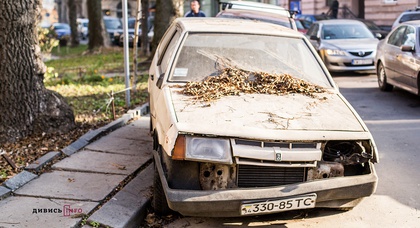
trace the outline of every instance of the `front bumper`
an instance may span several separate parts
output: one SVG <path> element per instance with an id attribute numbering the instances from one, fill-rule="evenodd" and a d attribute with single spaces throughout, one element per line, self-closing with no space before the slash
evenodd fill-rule
<path id="1" fill-rule="evenodd" d="M 339 177 L 302 183 L 286 185 L 277 187 L 255 188 L 240 188 L 225 190 L 210 191 L 202 190 L 183 190 L 169 188 L 168 183 L 163 171 L 160 158 L 157 152 L 154 150 L 154 157 L 161 182 L 170 208 L 186 216 L 225 217 L 234 217 L 241 216 L 241 204 L 245 201 L 260 201 L 286 198 L 308 194 L 317 193 L 317 198 L 315 207 L 319 208 L 323 207 L 330 208 L 347 208 L 356 206 L 362 198 L 372 195 L 376 190 L 378 178 L 372 163 L 370 163 L 370 174 L 346 177 Z"/>
<path id="2" fill-rule="evenodd" d="M 348 71 L 371 71 L 375 70 L 374 61 L 374 55 L 370 55 L 365 57 L 347 56 L 335 56 L 325 55 L 325 62 L 324 62 L 329 71 L 339 72 Z M 365 61 L 369 60 L 373 61 L 369 64 L 362 64 L 360 65 L 354 64 L 357 60 L 361 60 Z"/>

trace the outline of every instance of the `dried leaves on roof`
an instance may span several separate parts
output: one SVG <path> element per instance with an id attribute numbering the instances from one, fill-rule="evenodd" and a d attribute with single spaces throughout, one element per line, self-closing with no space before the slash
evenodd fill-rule
<path id="1" fill-rule="evenodd" d="M 224 96 L 237 95 L 244 93 L 273 94 L 280 95 L 292 93 L 298 93 L 313 97 L 315 93 L 321 93 L 326 91 L 323 88 L 305 81 L 301 79 L 295 78 L 287 74 L 271 74 L 263 72 L 252 72 L 234 68 L 224 68 L 218 76 L 212 77 L 207 77 L 204 81 L 198 82 L 188 82 L 184 87 L 181 93 L 188 95 L 193 96 L 204 101 L 210 101 L 218 99 Z"/>

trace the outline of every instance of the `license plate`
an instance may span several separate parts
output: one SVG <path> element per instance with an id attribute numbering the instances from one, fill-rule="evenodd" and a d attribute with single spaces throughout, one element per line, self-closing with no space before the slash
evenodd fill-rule
<path id="1" fill-rule="evenodd" d="M 277 212 L 293 210 L 302 209 L 314 208 L 317 196 L 315 193 L 314 194 L 304 195 L 298 197 L 288 198 L 276 200 L 269 200 L 260 202 L 244 203 L 241 206 L 241 215 L 261 214 Z"/>
<path id="2" fill-rule="evenodd" d="M 355 59 L 353 60 L 352 61 L 352 65 L 368 65 L 373 63 L 373 60 L 371 59 Z"/>

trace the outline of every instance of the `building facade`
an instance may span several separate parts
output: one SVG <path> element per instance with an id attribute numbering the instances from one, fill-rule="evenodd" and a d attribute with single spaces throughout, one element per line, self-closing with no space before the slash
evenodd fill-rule
<path id="1" fill-rule="evenodd" d="M 338 18 L 355 18 L 353 17 L 368 19 L 373 21 L 379 25 L 391 25 L 398 15 L 405 10 L 413 9 L 420 5 L 420 0 L 338 0 L 340 5 L 338 14 Z M 248 0 L 253 1 L 277 5 L 288 9 L 297 10 L 303 14 L 318 14 L 327 13 L 333 0 Z M 68 22 L 67 3 L 68 0 L 43 0 L 44 8 L 42 18 L 50 22 Z M 102 0 L 102 8 L 105 15 L 118 17 L 122 17 L 122 0 Z M 207 16 L 214 16 L 219 12 L 220 8 L 219 3 L 224 2 L 229 0 L 200 0 L 201 9 L 205 12 Z M 78 17 L 83 18 L 87 18 L 86 0 L 76 0 Z M 128 16 L 135 16 L 137 5 L 137 0 L 127 0 Z M 182 14 L 190 10 L 190 0 L 183 0 L 184 5 Z M 155 4 L 155 0 L 150 0 L 148 5 L 152 6 Z"/>
<path id="2" fill-rule="evenodd" d="M 386 25 L 390 26 L 401 12 L 411 9 L 415 9 L 420 4 L 420 0 L 339 0 L 340 8 L 338 14 L 338 18 L 353 18 L 354 16 L 374 21 L 377 25 Z M 301 4 L 302 14 L 316 14 L 327 13 L 332 0 L 301 0 Z M 292 0 L 289 2 L 293 2 Z"/>

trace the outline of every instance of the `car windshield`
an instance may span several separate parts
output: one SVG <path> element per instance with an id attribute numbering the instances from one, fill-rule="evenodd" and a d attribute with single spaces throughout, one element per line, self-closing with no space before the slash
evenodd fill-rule
<path id="1" fill-rule="evenodd" d="M 175 67 L 168 81 L 177 82 L 201 81 L 210 76 L 217 76 L 222 69 L 229 68 L 236 68 L 253 72 L 266 72 L 270 74 L 288 74 L 296 78 L 302 79 L 315 84 L 329 89 L 331 85 L 320 65 L 304 40 L 300 38 L 239 34 L 219 34 L 197 33 L 195 34 L 189 34 L 185 41 L 176 61 Z"/>
<path id="2" fill-rule="evenodd" d="M 105 26 L 108 29 L 120 29 L 122 28 L 122 24 L 120 20 L 118 19 L 106 19 L 104 20 Z"/>
<path id="3" fill-rule="evenodd" d="M 55 30 L 66 29 L 70 29 L 69 25 L 61 24 L 58 24 L 54 25 L 54 27 Z"/>
<path id="4" fill-rule="evenodd" d="M 331 24 L 327 25 L 324 25 L 322 31 L 322 35 L 323 39 L 355 39 L 370 38 L 374 38 L 372 33 L 367 29 L 367 27 L 361 24 Z"/>
<path id="5" fill-rule="evenodd" d="M 407 14 L 402 16 L 399 22 L 401 23 L 406 21 L 419 20 L 420 20 L 420 13 L 414 13 L 412 14 Z"/>
<path id="6" fill-rule="evenodd" d="M 136 19 L 128 19 L 128 23 L 127 24 L 128 28 L 133 29 L 135 28 L 135 25 Z"/>

